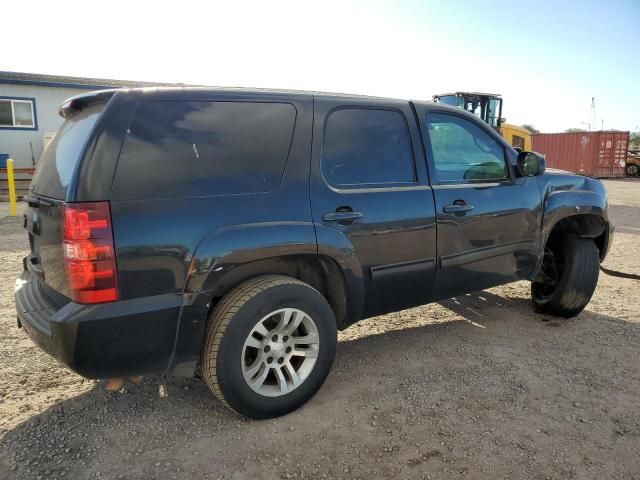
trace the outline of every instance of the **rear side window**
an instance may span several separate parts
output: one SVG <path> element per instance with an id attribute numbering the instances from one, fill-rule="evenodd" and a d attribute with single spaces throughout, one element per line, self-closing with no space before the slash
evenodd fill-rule
<path id="1" fill-rule="evenodd" d="M 87 107 L 64 122 L 57 132 L 40 159 L 32 183 L 32 190 L 36 193 L 49 197 L 59 199 L 65 199 L 69 185 L 76 167 L 79 163 L 83 148 L 99 116 L 106 104 L 102 103 Z"/>
<path id="2" fill-rule="evenodd" d="M 404 116 L 397 111 L 376 109 L 344 108 L 331 112 L 326 121 L 323 146 L 322 163 L 323 174 L 330 183 L 337 186 L 395 184 L 412 183 L 416 181 L 415 169 L 408 129 Z"/>
<path id="3" fill-rule="evenodd" d="M 296 116 L 294 105 L 284 103 L 147 101 L 140 103 L 130 127 L 119 159 L 113 191 L 113 199 L 144 199 L 268 192 L 276 189 L 282 178 L 291 142 Z"/>

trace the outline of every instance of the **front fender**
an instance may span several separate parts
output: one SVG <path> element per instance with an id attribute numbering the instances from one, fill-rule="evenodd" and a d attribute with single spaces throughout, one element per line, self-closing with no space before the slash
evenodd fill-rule
<path id="1" fill-rule="evenodd" d="M 602 191 L 579 189 L 568 189 L 564 188 L 555 190 L 548 188 L 545 194 L 544 201 L 542 228 L 542 249 L 539 253 L 537 264 L 533 272 L 533 279 L 538 273 L 542 265 L 544 253 L 544 248 L 554 227 L 561 221 L 566 218 L 578 215 L 595 215 L 603 219 L 605 228 L 606 235 L 610 230 L 609 228 L 606 193 L 602 187 Z"/>
<path id="2" fill-rule="evenodd" d="M 546 197 L 544 204 L 543 229 L 542 227 L 543 246 L 545 244 L 551 232 L 559 221 L 570 216 L 592 214 L 600 217 L 606 222 L 608 222 L 607 204 L 606 197 L 597 192 L 589 190 L 558 190 L 549 193 Z"/>

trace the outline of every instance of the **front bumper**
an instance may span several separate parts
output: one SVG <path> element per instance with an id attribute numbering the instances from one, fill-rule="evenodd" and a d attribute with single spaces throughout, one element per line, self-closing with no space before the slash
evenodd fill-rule
<path id="1" fill-rule="evenodd" d="M 171 294 L 92 305 L 77 304 L 43 284 L 36 275 L 25 270 L 16 282 L 15 294 L 16 308 L 19 324 L 24 327 L 31 339 L 40 347 L 59 361 L 78 373 L 88 378 L 111 378 L 161 372 L 169 368 L 172 360 L 183 297 L 178 294 Z"/>

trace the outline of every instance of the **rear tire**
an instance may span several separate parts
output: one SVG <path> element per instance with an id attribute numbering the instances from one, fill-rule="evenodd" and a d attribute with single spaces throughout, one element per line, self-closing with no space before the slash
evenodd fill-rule
<path id="1" fill-rule="evenodd" d="M 267 275 L 249 280 L 234 288 L 222 298 L 211 314 L 202 353 L 202 376 L 213 393 L 224 405 L 249 418 L 264 419 L 284 415 L 298 408 L 310 399 L 322 385 L 330 370 L 335 356 L 337 338 L 336 321 L 332 310 L 326 299 L 313 287 L 294 278 L 278 275 Z"/>
<path id="2" fill-rule="evenodd" d="M 639 175 L 640 171 L 639 167 L 637 165 L 633 164 L 628 164 L 626 167 L 626 173 L 627 175 L 632 177 L 636 177 Z"/>
<path id="3" fill-rule="evenodd" d="M 583 310 L 590 300 L 595 290 L 599 274 L 599 252 L 593 240 L 580 238 L 567 235 L 557 244 L 551 253 L 554 264 L 552 269 L 557 273 L 556 282 L 548 280 L 554 275 L 547 271 L 547 282 L 532 281 L 531 290 L 533 304 L 537 312 L 568 318 L 576 316 Z M 545 262 L 549 261 L 545 255 Z"/>

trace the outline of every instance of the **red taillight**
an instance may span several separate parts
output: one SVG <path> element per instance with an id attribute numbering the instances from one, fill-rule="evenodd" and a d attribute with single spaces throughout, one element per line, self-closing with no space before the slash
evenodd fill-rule
<path id="1" fill-rule="evenodd" d="M 63 210 L 63 240 L 65 268 L 73 300 L 79 303 L 99 303 L 113 301 L 118 299 L 117 279 L 117 272 L 109 206 L 109 202 L 94 202 L 90 203 L 66 203 Z"/>

